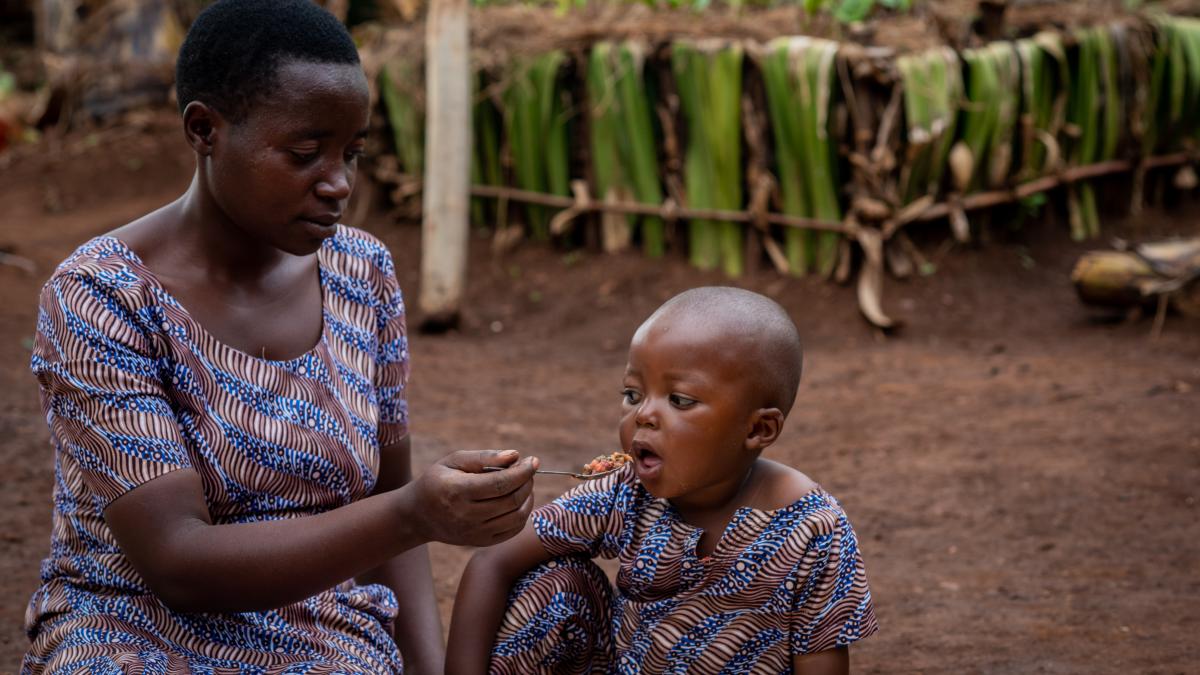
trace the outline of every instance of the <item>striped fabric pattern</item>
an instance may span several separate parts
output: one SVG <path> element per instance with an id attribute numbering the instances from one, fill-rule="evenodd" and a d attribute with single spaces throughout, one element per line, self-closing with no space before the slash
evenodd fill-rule
<path id="1" fill-rule="evenodd" d="M 588 558 L 579 555 L 558 557 L 539 566 L 522 577 L 511 589 L 507 611 L 499 631 L 490 671 L 494 675 L 526 675 L 532 672 L 549 672 L 561 675 L 604 673 L 610 669 L 611 647 L 609 631 L 598 629 L 610 624 L 613 595 L 605 573 Z"/>
<path id="2" fill-rule="evenodd" d="M 405 392 L 409 369 L 404 305 L 389 252 L 381 242 L 362 232 L 342 226 L 318 251 L 324 327 L 318 344 L 301 356 L 285 361 L 267 360 L 233 349 L 206 333 L 123 242 L 104 235 L 85 244 L 61 264 L 42 291 L 32 363 L 55 450 L 54 512 L 50 555 L 42 562 L 42 583 L 27 608 L 25 628 L 32 643 L 22 673 L 117 672 L 265 673 L 398 672 L 402 665 L 390 632 L 398 601 L 386 586 L 345 584 L 275 611 L 231 614 L 176 614 L 157 600 L 123 554 L 102 516 L 106 505 L 141 484 L 174 470 L 193 469 L 201 478 L 211 517 L 219 525 L 315 515 L 368 496 L 375 484 L 381 448 L 407 435 Z"/>
<path id="3" fill-rule="evenodd" d="M 573 644 L 611 644 L 612 653 L 603 657 L 570 654 L 573 663 L 609 659 L 609 673 L 790 673 L 792 657 L 847 645 L 878 630 L 858 542 L 843 509 L 833 497 L 819 488 L 786 507 L 772 511 L 738 508 L 712 555 L 700 559 L 695 552 L 703 531 L 684 522 L 669 502 L 647 493 L 630 466 L 604 479 L 584 483 L 534 513 L 533 520 L 538 537 L 555 560 L 527 574 L 512 593 L 509 611 L 493 652 L 493 672 L 566 672 L 551 650 L 563 651 L 556 634 L 562 630 L 544 617 L 559 615 L 579 624 L 581 617 L 610 615 L 595 607 L 579 608 L 578 598 L 604 598 L 604 591 L 588 588 L 596 583 L 594 574 L 576 573 L 566 582 L 563 571 L 579 567 L 563 560 L 580 557 L 618 558 L 620 564 L 609 622 L 592 622 L 589 631 L 611 633 L 606 639 L 575 640 Z M 575 604 L 565 606 L 561 599 L 570 597 Z"/>

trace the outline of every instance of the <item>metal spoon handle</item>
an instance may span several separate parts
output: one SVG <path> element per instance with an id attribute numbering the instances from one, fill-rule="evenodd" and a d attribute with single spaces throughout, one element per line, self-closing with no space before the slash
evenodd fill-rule
<path id="1" fill-rule="evenodd" d="M 563 471 L 543 470 L 539 469 L 534 472 L 538 474 L 546 474 L 570 476 L 579 480 L 593 480 L 604 476 L 614 472 L 620 469 L 620 466 L 607 471 L 587 474 Z M 500 471 L 509 467 L 504 467 L 484 466 L 481 471 L 488 472 Z"/>
<path id="2" fill-rule="evenodd" d="M 541 474 L 546 474 L 563 475 L 573 476 L 580 475 L 572 472 L 547 470 L 538 469 L 534 473 Z M 504 470 L 509 467 L 486 466 L 481 469 L 485 472 L 491 472 Z"/>

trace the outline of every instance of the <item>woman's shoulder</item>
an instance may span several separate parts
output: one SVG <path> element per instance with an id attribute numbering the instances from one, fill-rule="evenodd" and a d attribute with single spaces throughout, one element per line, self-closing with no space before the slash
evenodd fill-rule
<path id="1" fill-rule="evenodd" d="M 84 243 L 58 265 L 43 287 L 41 293 L 33 362 L 35 373 L 45 367 L 67 348 L 66 343 L 81 340 L 94 348 L 109 350 L 109 356 L 114 358 L 130 349 L 142 354 L 149 354 L 154 349 L 149 339 L 154 332 L 158 314 L 156 305 L 164 301 L 156 292 L 154 284 L 137 257 L 121 240 L 105 234 Z"/>
<path id="2" fill-rule="evenodd" d="M 120 240 L 108 235 L 102 235 L 85 242 L 60 263 L 46 282 L 46 288 L 83 287 L 95 294 L 121 299 L 126 303 L 136 303 L 151 280 L 141 268 L 140 261 L 134 252 Z"/>
<path id="3" fill-rule="evenodd" d="M 348 276 L 394 278 L 395 272 L 393 260 L 389 249 L 381 240 L 366 231 L 346 225 L 338 225 L 335 235 L 324 242 L 321 249 L 322 261 L 335 272 Z"/>
<path id="4" fill-rule="evenodd" d="M 120 240 L 108 234 L 95 237 L 81 244 L 58 265 L 52 277 L 80 273 L 85 274 L 98 270 L 127 267 L 131 264 L 139 262 L 137 256 Z"/>

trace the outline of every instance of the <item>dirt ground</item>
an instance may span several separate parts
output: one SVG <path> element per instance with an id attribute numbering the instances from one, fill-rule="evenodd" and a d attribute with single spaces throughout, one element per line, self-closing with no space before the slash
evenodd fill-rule
<path id="1" fill-rule="evenodd" d="M 1117 673 L 1193 673 L 1200 662 L 1200 532 L 1196 500 L 1200 471 L 1200 321 L 1171 317 L 1160 340 L 1151 341 L 1149 320 L 1100 323 L 1076 301 L 1066 275 L 1083 246 L 1072 245 L 1054 221 L 1020 228 L 993 227 L 995 241 L 984 247 L 938 247 L 939 235 L 922 244 L 939 266 L 935 276 L 887 285 L 887 308 L 910 322 L 900 335 L 883 339 L 856 314 L 852 289 L 812 280 L 784 279 L 764 270 L 737 283 L 770 294 L 787 307 L 806 337 L 807 365 L 802 392 L 782 440 L 768 456 L 798 466 L 843 500 L 860 536 L 882 631 L 853 649 L 856 672 Z M 691 269 L 678 257 L 653 264 L 633 254 L 570 253 L 529 243 L 498 259 L 481 236 L 474 244 L 466 319 L 460 331 L 440 336 L 415 335 L 411 408 L 418 469 L 452 449 L 505 446 L 540 455 L 547 466 L 570 466 L 613 447 L 625 346 L 635 326 L 660 302 L 683 288 L 726 281 Z M 15 670 L 26 645 L 20 622 L 48 546 L 53 457 L 28 364 L 38 288 L 55 264 L 79 244 L 173 198 L 187 186 L 192 163 L 175 128 L 152 123 L 115 134 L 80 136 L 0 164 L 0 246 L 36 261 L 36 273 L 0 265 L 0 471 L 0 671 Z M 419 229 L 373 214 L 365 226 L 390 244 L 411 306 L 417 304 Z M 445 612 L 469 550 L 433 545 L 437 592 Z M 1138 228 L 1126 220 L 1116 233 L 1199 232 L 1192 207 Z M 544 479 L 537 486 L 542 502 L 568 487 L 562 480 Z"/>

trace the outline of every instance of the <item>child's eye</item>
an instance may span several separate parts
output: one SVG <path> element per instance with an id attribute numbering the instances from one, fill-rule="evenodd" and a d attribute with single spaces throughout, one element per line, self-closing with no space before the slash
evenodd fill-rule
<path id="1" fill-rule="evenodd" d="M 636 405 L 641 399 L 641 394 L 633 389 L 627 388 L 621 391 L 625 403 L 631 405 Z"/>
<path id="2" fill-rule="evenodd" d="M 365 148 L 353 148 L 347 151 L 345 156 L 346 162 L 351 162 L 357 160 L 365 155 Z"/>
<path id="3" fill-rule="evenodd" d="M 670 403 L 677 408 L 686 409 L 697 403 L 696 400 L 677 394 L 671 394 L 669 398 Z"/>

